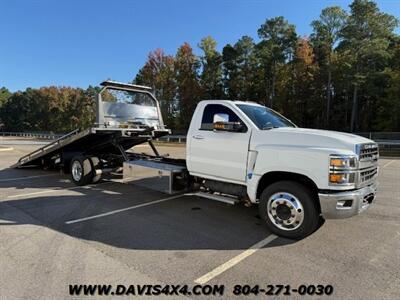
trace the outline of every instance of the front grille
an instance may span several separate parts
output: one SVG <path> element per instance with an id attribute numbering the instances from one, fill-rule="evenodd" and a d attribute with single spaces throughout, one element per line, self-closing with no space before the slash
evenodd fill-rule
<path id="1" fill-rule="evenodd" d="M 358 182 L 359 186 L 365 186 L 371 183 L 376 180 L 376 177 L 378 173 L 378 165 L 379 151 L 378 147 L 376 143 L 367 143 L 365 144 L 361 144 L 357 145 L 357 153 L 359 157 L 359 177 Z"/>
<path id="2" fill-rule="evenodd" d="M 368 181 L 374 178 L 374 177 L 377 173 L 378 168 L 376 167 L 374 167 L 367 170 L 361 170 L 360 173 L 360 183 L 363 183 Z"/>
<path id="3" fill-rule="evenodd" d="M 375 144 L 363 144 L 361 145 L 360 146 L 359 153 L 359 157 L 360 161 L 372 161 L 376 162 L 378 159 L 379 155 L 378 146 Z"/>

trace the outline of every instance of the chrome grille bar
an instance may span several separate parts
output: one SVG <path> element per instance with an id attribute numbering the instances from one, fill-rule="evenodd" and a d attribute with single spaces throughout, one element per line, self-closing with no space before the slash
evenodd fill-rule
<path id="1" fill-rule="evenodd" d="M 358 182 L 359 186 L 363 186 L 367 185 L 371 183 L 375 180 L 378 173 L 378 165 L 379 151 L 377 143 L 368 143 L 366 144 L 361 144 L 357 145 L 357 152 L 359 159 L 359 173 Z"/>
<path id="2" fill-rule="evenodd" d="M 377 175 L 378 169 L 377 167 L 375 167 L 365 170 L 360 170 L 360 183 L 363 183 L 368 181 L 372 179 Z"/>
<path id="3" fill-rule="evenodd" d="M 379 152 L 377 144 L 363 144 L 359 146 L 359 160 L 362 161 L 366 161 L 368 160 L 373 161 L 377 161 L 379 156 Z"/>

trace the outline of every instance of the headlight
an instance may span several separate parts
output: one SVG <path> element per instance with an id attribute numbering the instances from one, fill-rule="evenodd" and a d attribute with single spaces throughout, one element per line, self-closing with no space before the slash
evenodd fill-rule
<path id="1" fill-rule="evenodd" d="M 331 155 L 330 158 L 329 181 L 330 185 L 347 185 L 354 184 L 356 180 L 356 174 L 357 160 L 356 156 L 348 155 Z"/>
<path id="2" fill-rule="evenodd" d="M 354 156 L 339 156 L 331 155 L 330 160 L 330 166 L 331 168 L 340 169 L 344 169 L 355 168 L 356 166 L 356 157 Z"/>

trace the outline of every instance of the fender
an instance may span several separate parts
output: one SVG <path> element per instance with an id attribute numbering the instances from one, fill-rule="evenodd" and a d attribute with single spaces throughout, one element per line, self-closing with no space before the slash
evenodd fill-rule
<path id="1" fill-rule="evenodd" d="M 309 178 L 320 190 L 329 188 L 328 178 L 329 162 L 327 158 L 329 154 L 337 152 L 337 149 L 332 149 L 315 147 L 262 144 L 257 146 L 254 151 L 257 153 L 253 170 L 248 170 L 247 183 L 248 187 L 247 189 L 249 198 L 253 202 L 257 202 L 257 192 L 259 181 L 263 175 L 272 172 L 282 172 L 295 173 Z"/>

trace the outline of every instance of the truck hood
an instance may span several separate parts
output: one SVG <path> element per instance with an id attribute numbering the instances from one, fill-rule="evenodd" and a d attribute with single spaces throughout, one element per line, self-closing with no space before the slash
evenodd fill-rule
<path id="1" fill-rule="evenodd" d="M 268 130 L 261 130 L 254 133 L 252 139 L 256 143 L 251 143 L 256 146 L 257 144 L 272 145 L 276 146 L 280 145 L 306 147 L 318 148 L 343 149 L 355 152 L 355 145 L 366 143 L 374 143 L 373 141 L 363 137 L 352 134 L 340 132 L 324 130 L 310 129 L 302 128 L 282 127 Z"/>

